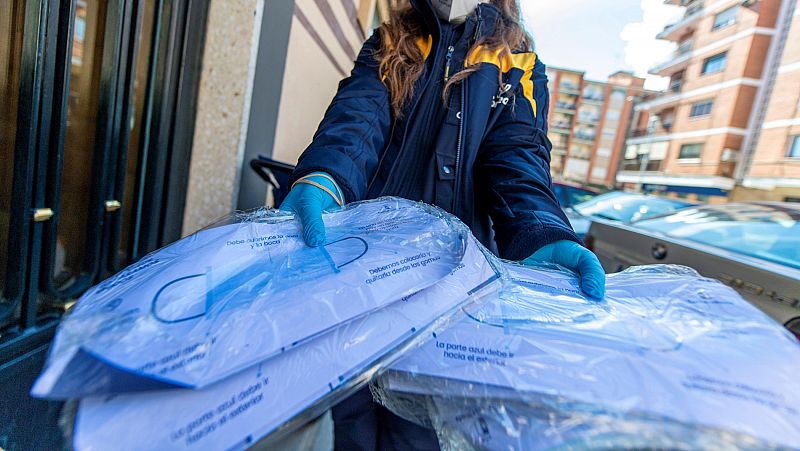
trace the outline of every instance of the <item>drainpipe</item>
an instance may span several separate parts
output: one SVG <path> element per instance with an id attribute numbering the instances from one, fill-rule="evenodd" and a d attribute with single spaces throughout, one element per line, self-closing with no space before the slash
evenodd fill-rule
<path id="1" fill-rule="evenodd" d="M 776 33 L 772 38 L 766 59 L 762 75 L 762 84 L 757 90 L 756 96 L 748 120 L 747 133 L 743 141 L 742 147 L 734 174 L 735 185 L 742 185 L 745 178 L 750 172 L 754 155 L 761 133 L 762 128 L 774 87 L 782 57 L 790 30 L 796 4 L 796 0 L 783 0 L 780 9 L 776 25 Z"/>

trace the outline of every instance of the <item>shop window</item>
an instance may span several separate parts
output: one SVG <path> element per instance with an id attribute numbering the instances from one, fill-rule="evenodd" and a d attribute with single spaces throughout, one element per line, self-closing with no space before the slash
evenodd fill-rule
<path id="1" fill-rule="evenodd" d="M 703 143 L 691 143 L 682 145 L 679 152 L 679 159 L 699 159 L 701 156 L 703 148 Z"/>
<path id="2" fill-rule="evenodd" d="M 800 135 L 795 135 L 790 137 L 790 141 L 789 148 L 787 154 L 787 158 L 800 158 Z"/>
<path id="3" fill-rule="evenodd" d="M 732 25 L 736 23 L 736 19 L 739 9 L 738 5 L 729 8 L 717 14 L 715 17 L 712 29 L 712 31 L 718 30 Z"/>
<path id="4" fill-rule="evenodd" d="M 713 105 L 713 100 L 705 100 L 692 104 L 690 113 L 690 117 L 694 118 L 699 117 L 710 115 Z"/>
<path id="5" fill-rule="evenodd" d="M 703 65 L 702 71 L 702 75 L 714 73 L 719 72 L 725 69 L 727 58 L 727 51 L 710 57 L 705 59 Z"/>

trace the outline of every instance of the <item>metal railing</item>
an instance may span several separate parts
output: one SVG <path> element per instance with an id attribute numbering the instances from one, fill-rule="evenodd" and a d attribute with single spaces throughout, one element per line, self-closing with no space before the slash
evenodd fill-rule
<path id="1" fill-rule="evenodd" d="M 626 160 L 623 162 L 621 170 L 623 171 L 638 172 L 657 172 L 661 171 L 662 160 L 656 160 L 648 161 L 643 168 L 641 158 L 636 159 Z"/>
<path id="2" fill-rule="evenodd" d="M 684 13 L 674 19 L 667 25 L 664 28 L 658 36 L 661 37 L 699 18 L 704 8 L 704 0 L 695 0 L 694 2 L 690 3 Z"/>

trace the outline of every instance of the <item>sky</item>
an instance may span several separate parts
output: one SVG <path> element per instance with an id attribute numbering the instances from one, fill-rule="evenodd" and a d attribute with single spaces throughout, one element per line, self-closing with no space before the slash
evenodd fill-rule
<path id="1" fill-rule="evenodd" d="M 657 40 L 655 36 L 665 25 L 674 21 L 676 16 L 680 14 L 682 9 L 663 4 L 663 0 L 520 0 L 525 26 L 534 38 L 536 50 L 544 63 L 548 65 L 586 71 L 586 78 L 601 81 L 606 80 L 607 76 L 619 70 L 628 70 L 647 79 L 646 88 L 659 90 L 667 87 L 668 80 L 646 74 L 649 68 L 666 59 L 674 48 L 674 44 Z"/>

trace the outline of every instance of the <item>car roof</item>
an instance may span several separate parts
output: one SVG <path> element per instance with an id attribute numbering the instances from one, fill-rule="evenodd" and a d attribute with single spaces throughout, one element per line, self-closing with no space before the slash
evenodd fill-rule
<path id="1" fill-rule="evenodd" d="M 600 190 L 598 190 L 594 188 L 581 185 L 577 183 L 562 181 L 553 181 L 553 185 L 558 185 L 575 188 L 600 194 Z"/>
<path id="2" fill-rule="evenodd" d="M 723 204 L 716 204 L 698 205 L 693 208 L 700 210 L 729 211 L 739 209 L 756 207 L 760 207 L 766 210 L 770 210 L 785 213 L 795 220 L 800 220 L 800 203 L 782 202 L 765 202 L 760 201 L 756 202 L 734 202 Z"/>
<path id="3" fill-rule="evenodd" d="M 753 204 L 767 206 L 775 208 L 780 210 L 787 211 L 793 211 L 800 212 L 800 203 L 796 202 L 769 202 L 761 201 L 759 202 L 749 202 L 749 204 Z M 748 204 L 748 202 L 738 202 L 744 204 Z"/>
<path id="4" fill-rule="evenodd" d="M 628 191 L 614 190 L 601 194 L 600 196 L 610 197 L 615 196 L 625 196 L 634 198 L 653 199 L 666 201 L 678 204 L 681 204 L 689 206 L 700 205 L 695 202 L 690 201 L 683 199 L 678 199 L 659 196 L 651 194 L 640 193 Z"/>
<path id="5" fill-rule="evenodd" d="M 667 235 L 662 232 L 642 228 L 634 224 L 616 222 L 599 219 L 593 221 L 592 227 L 598 226 L 624 230 L 634 234 L 643 236 L 656 237 L 660 240 L 671 242 L 707 253 L 729 259 L 732 259 L 750 266 L 764 270 L 776 272 L 780 271 L 784 276 L 800 279 L 800 270 L 791 266 L 758 257 L 753 256 L 705 243 L 693 241 L 685 238 L 675 237 Z M 730 205 L 728 204 L 715 204 L 714 206 Z M 659 217 L 669 216 L 671 213 Z M 750 202 L 751 205 L 756 202 Z"/>

